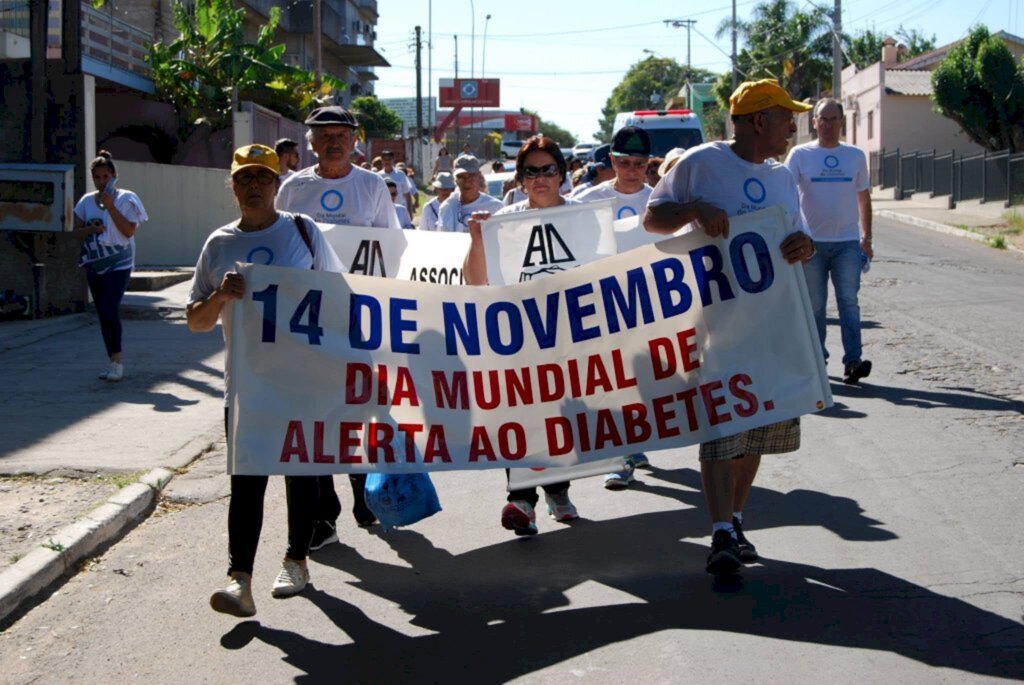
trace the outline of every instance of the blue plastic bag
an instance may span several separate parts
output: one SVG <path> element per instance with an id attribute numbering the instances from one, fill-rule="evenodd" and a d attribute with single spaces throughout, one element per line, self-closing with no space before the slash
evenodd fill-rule
<path id="1" fill-rule="evenodd" d="M 377 518 L 385 532 L 396 526 L 408 526 L 442 510 L 433 483 L 427 473 L 404 474 L 392 474 L 370 473 L 365 484 L 365 503 Z"/>

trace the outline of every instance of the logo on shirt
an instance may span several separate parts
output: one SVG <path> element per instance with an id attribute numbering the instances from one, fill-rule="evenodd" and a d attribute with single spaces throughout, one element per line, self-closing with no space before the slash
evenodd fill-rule
<path id="1" fill-rule="evenodd" d="M 268 247 L 257 247 L 250 251 L 246 258 L 246 262 L 255 264 L 268 265 L 272 264 L 274 260 L 274 256 L 272 251 Z M 261 261 L 257 259 L 257 255 L 263 255 L 266 261 Z"/>
<path id="2" fill-rule="evenodd" d="M 749 178 L 744 182 L 743 189 L 744 193 L 749 200 L 755 204 L 759 204 L 765 200 L 766 196 L 766 190 L 763 184 L 757 178 Z"/>
<path id="3" fill-rule="evenodd" d="M 837 157 L 831 154 L 824 157 L 824 162 L 825 166 L 829 169 L 834 169 L 839 166 L 839 161 Z"/>
<path id="4" fill-rule="evenodd" d="M 635 216 L 639 213 L 632 207 L 627 205 L 619 208 L 617 215 L 617 219 L 622 219 L 631 216 Z"/>
<path id="5" fill-rule="evenodd" d="M 331 212 L 339 210 L 345 202 L 342 195 L 338 190 L 332 190 L 325 191 L 321 198 L 321 205 L 325 211 Z"/>

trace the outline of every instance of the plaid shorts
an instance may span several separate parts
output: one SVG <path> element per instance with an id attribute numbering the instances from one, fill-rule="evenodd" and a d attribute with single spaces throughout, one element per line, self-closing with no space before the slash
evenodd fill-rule
<path id="1" fill-rule="evenodd" d="M 739 434 L 700 444 L 699 461 L 714 461 L 738 458 L 748 454 L 777 454 L 797 451 L 800 446 L 800 424 L 799 417 L 749 430 Z"/>

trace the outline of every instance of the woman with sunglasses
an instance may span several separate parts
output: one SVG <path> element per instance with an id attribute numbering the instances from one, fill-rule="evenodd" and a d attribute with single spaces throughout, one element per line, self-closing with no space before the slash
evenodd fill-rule
<path id="1" fill-rule="evenodd" d="M 231 168 L 231 188 L 240 210 L 240 218 L 216 230 L 208 237 L 198 260 L 187 303 L 186 316 L 189 329 L 194 332 L 210 332 L 221 318 L 226 345 L 225 386 L 229 385 L 231 322 L 231 301 L 245 297 L 246 285 L 242 276 L 233 269 L 236 262 L 341 272 L 346 270 L 313 220 L 307 216 L 276 211 L 274 202 L 281 184 L 278 176 L 279 160 L 274 150 L 262 145 L 247 145 L 235 151 Z M 263 520 L 264 497 L 269 477 L 256 475 L 231 475 L 228 516 L 229 584 L 212 594 L 210 601 L 213 610 L 241 617 L 253 616 L 256 611 L 251 589 L 252 572 Z M 306 559 L 313 534 L 318 489 L 316 476 L 293 477 L 285 476 L 288 517 L 288 545 L 281 569 L 272 586 L 273 597 L 287 597 L 300 593 L 309 580 Z M 225 405 L 225 432 L 230 429 L 228 409 Z"/>
<path id="2" fill-rule="evenodd" d="M 539 135 L 530 138 L 521 148 L 516 158 L 516 180 L 526 195 L 526 199 L 498 210 L 494 215 L 499 215 L 579 203 L 560 195 L 560 188 L 567 177 L 567 166 L 558 144 L 552 139 Z M 536 487 L 510 491 L 501 514 L 501 525 L 520 536 L 537 534 L 535 509 L 539 500 Z M 492 215 L 488 212 L 475 212 L 468 223 L 471 242 L 464 264 L 464 276 L 468 285 L 487 285 L 488 282 L 481 224 Z M 578 514 L 568 495 L 570 483 L 567 481 L 543 486 L 549 516 L 556 521 L 567 522 L 578 518 Z"/>

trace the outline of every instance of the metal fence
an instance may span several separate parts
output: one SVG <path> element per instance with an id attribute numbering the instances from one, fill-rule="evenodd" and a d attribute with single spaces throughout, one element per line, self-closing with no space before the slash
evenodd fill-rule
<path id="1" fill-rule="evenodd" d="M 960 157 L 954 152 L 923 151 L 903 152 L 898 149 L 890 151 L 883 150 L 870 154 L 870 168 L 871 184 L 885 189 L 893 188 L 896 199 L 904 199 L 915 193 L 928 192 L 930 197 L 949 197 L 951 207 L 961 200 L 978 200 L 982 202 L 1002 202 L 1006 207 L 1024 204 L 1024 153 L 1012 154 L 1008 151 L 991 152 L 987 151 Z"/>

